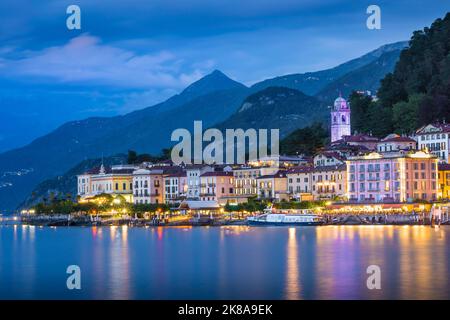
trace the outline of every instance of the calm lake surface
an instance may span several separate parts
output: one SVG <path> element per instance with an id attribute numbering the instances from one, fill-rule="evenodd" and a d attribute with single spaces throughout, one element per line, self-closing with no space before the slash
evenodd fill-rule
<path id="1" fill-rule="evenodd" d="M 450 227 L 446 226 L 436 229 L 425 226 L 334 226 L 289 228 L 281 227 L 206 227 L 186 228 L 72 227 L 44 228 L 18 225 L 0 227 L 0 299 L 381 299 L 450 299 Z M 366 270 L 369 265 L 378 265 L 381 269 L 381 290 L 368 290 L 366 284 L 367 276 Z M 81 290 L 68 290 L 66 286 L 68 265 L 78 265 L 81 269 Z"/>

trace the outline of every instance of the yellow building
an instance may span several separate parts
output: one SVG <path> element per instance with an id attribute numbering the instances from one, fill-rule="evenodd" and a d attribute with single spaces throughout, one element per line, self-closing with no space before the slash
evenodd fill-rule
<path id="1" fill-rule="evenodd" d="M 438 167 L 438 197 L 441 198 L 446 199 L 450 199 L 450 164 L 439 164 Z"/>
<path id="2" fill-rule="evenodd" d="M 345 164 L 343 165 L 317 166 L 312 170 L 311 175 L 312 192 L 314 199 L 318 200 L 331 199 L 338 198 L 346 200 L 348 199 L 347 190 L 347 169 Z"/>
<path id="3" fill-rule="evenodd" d="M 288 191 L 287 177 L 285 171 L 279 171 L 273 174 L 264 175 L 257 178 L 257 194 L 259 199 L 264 199 L 276 201 L 289 200 Z"/>
<path id="4" fill-rule="evenodd" d="M 82 200 L 86 200 L 97 195 L 102 194 L 120 195 L 124 197 L 126 201 L 132 203 L 133 199 L 133 172 L 136 168 L 129 166 L 118 166 L 106 167 L 102 166 L 93 169 L 78 176 L 78 195 Z"/>

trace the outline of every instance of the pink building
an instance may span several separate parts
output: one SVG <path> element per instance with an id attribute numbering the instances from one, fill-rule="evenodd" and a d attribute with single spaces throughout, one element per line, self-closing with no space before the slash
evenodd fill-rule
<path id="1" fill-rule="evenodd" d="M 220 204 L 226 204 L 226 198 L 234 195 L 234 179 L 232 171 L 214 171 L 203 173 L 200 177 L 200 200 L 205 201 L 216 201 Z"/>
<path id="2" fill-rule="evenodd" d="M 437 157 L 428 153 L 421 151 L 401 151 L 397 152 L 391 152 L 382 154 L 374 152 L 364 156 L 350 157 L 347 161 L 348 193 L 350 201 L 365 202 L 403 202 L 417 200 L 423 200 L 432 201 L 437 199 L 438 190 L 437 177 Z"/>

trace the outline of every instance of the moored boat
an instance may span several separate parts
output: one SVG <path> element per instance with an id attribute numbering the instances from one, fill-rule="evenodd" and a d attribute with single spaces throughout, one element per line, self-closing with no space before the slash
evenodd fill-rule
<path id="1" fill-rule="evenodd" d="M 320 225 L 324 223 L 323 219 L 319 215 L 312 213 L 302 213 L 298 214 L 280 213 L 275 213 L 266 211 L 262 214 L 254 217 L 247 218 L 247 222 L 249 225 L 274 226 L 313 226 Z"/>

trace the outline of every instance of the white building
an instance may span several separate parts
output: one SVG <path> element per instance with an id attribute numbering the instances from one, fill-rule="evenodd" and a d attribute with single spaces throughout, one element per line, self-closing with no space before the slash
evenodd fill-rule
<path id="1" fill-rule="evenodd" d="M 314 166 L 334 166 L 341 165 L 345 163 L 345 160 L 339 153 L 331 151 L 325 151 L 319 153 L 315 155 L 313 160 L 314 164 Z"/>
<path id="2" fill-rule="evenodd" d="M 386 152 L 396 152 L 402 150 L 414 150 L 417 148 L 417 144 L 415 140 L 411 138 L 407 137 L 405 137 L 395 134 L 390 134 L 379 142 L 378 141 L 377 147 L 377 151 L 381 153 Z"/>
<path id="3" fill-rule="evenodd" d="M 178 172 L 167 175 L 164 179 L 164 197 L 165 203 L 175 203 L 180 202 L 186 198 L 187 189 L 187 179 L 186 172 Z"/>
<path id="4" fill-rule="evenodd" d="M 136 204 L 150 204 L 150 187 L 151 185 L 150 170 L 144 169 L 139 169 L 133 172 L 133 202 Z"/>
<path id="5" fill-rule="evenodd" d="M 190 165 L 186 167 L 187 185 L 187 196 L 186 194 L 187 199 L 194 199 L 199 200 L 200 196 L 201 187 L 200 176 L 207 172 L 213 172 L 214 168 L 210 166 L 204 165 Z"/>
<path id="6" fill-rule="evenodd" d="M 350 136 L 351 132 L 350 115 L 351 113 L 349 105 L 345 99 L 340 96 L 335 100 L 334 105 L 331 112 L 331 142 L 334 142 L 340 140 L 345 136 Z"/>
<path id="7" fill-rule="evenodd" d="M 421 128 L 416 131 L 415 140 L 417 141 L 419 150 L 427 149 L 431 153 L 435 155 L 439 158 L 440 162 L 449 163 L 449 154 L 450 132 L 450 124 L 442 123 L 436 123 L 427 125 Z"/>

